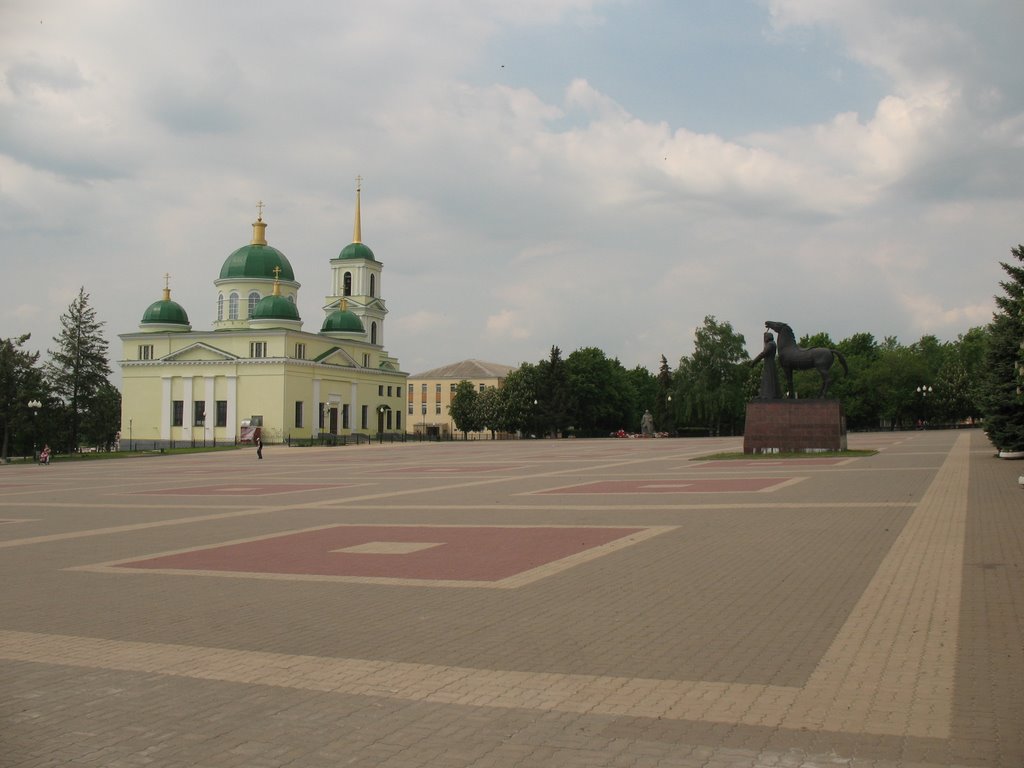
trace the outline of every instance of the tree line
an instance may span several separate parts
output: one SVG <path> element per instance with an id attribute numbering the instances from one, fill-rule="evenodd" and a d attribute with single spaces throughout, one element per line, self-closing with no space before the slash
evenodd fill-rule
<path id="1" fill-rule="evenodd" d="M 548 359 L 524 364 L 509 374 L 502 387 L 476 392 L 469 381 L 459 383 L 449 409 L 457 428 L 465 433 L 482 431 L 539 436 L 603 436 L 619 431 L 638 432 L 643 411 L 652 411 L 656 430 L 674 435 L 740 435 L 743 431 L 746 403 L 758 395 L 760 372 L 750 364 L 745 338 L 728 322 L 709 314 L 695 331 L 693 354 L 681 357 L 674 371 L 663 354 L 656 374 L 641 366 L 629 370 L 596 347 L 580 348 L 564 357 L 558 346 L 552 346 Z M 929 334 L 906 346 L 890 335 L 880 340 L 867 331 L 836 341 L 823 331 L 800 337 L 799 346 L 833 348 L 844 354 L 850 373 L 835 373 L 829 395 L 841 400 L 850 430 L 902 429 L 917 426 L 949 426 L 981 422 L 996 446 L 1004 450 L 1024 450 L 1024 245 L 1011 250 L 1015 263 L 1000 263 L 1008 278 L 1000 283 L 1003 293 L 996 297 L 996 311 L 989 325 L 972 328 L 947 343 Z M 821 385 L 816 371 L 795 372 L 793 384 L 796 398 L 815 397 Z"/>
<path id="2" fill-rule="evenodd" d="M 60 331 L 54 338 L 55 347 L 48 351 L 48 358 L 40 365 L 40 353 L 26 348 L 30 334 L 0 339 L 0 461 L 6 461 L 10 455 L 29 455 L 47 443 L 55 450 L 75 452 L 83 445 L 109 449 L 115 441 L 120 422 L 121 394 L 110 381 L 111 370 L 108 355 L 108 344 L 102 333 L 104 323 L 98 319 L 83 286 L 60 319 Z"/>

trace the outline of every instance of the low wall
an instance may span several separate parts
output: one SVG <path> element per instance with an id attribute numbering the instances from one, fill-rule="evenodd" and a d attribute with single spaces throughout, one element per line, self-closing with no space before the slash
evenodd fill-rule
<path id="1" fill-rule="evenodd" d="M 747 404 L 744 438 L 744 453 L 807 452 L 835 451 L 847 449 L 846 423 L 840 402 L 836 400 L 820 399 L 797 400 L 780 399 L 776 400 L 755 400 Z"/>

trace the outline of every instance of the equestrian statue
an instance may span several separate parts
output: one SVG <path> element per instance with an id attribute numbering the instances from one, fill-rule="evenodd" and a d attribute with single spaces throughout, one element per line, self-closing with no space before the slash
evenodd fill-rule
<path id="1" fill-rule="evenodd" d="M 790 326 L 785 323 L 774 321 L 766 321 L 765 326 L 777 333 L 777 358 L 786 378 L 789 399 L 794 398 L 793 371 L 815 368 L 821 377 L 822 385 L 818 397 L 825 398 L 831 381 L 829 370 L 837 358 L 848 375 L 848 368 L 844 357 L 838 350 L 818 347 L 807 349 L 802 348 L 797 345 L 794 333 Z"/>

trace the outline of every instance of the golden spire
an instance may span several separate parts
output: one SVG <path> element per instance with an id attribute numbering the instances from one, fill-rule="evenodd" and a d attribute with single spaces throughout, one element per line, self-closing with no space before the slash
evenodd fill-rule
<path id="1" fill-rule="evenodd" d="M 279 277 L 281 270 L 280 266 L 275 266 L 273 270 L 275 276 L 275 280 L 273 288 L 273 296 L 280 296 L 280 284 Z"/>
<path id="2" fill-rule="evenodd" d="M 163 301 L 170 301 L 170 294 L 169 281 L 170 277 L 169 273 L 165 273 L 164 277 L 165 285 L 163 291 Z"/>
<path id="3" fill-rule="evenodd" d="M 253 235 L 251 244 L 256 245 L 268 245 L 265 236 L 266 224 L 262 219 L 262 213 L 265 205 L 261 199 L 257 204 L 258 216 L 257 221 L 253 223 Z"/>
<path id="4" fill-rule="evenodd" d="M 340 300 L 339 307 L 340 311 L 344 312 L 347 311 L 347 299 L 343 298 Z"/>
<path id="5" fill-rule="evenodd" d="M 353 242 L 357 243 L 361 243 L 361 218 L 360 209 L 361 185 L 362 177 L 357 175 L 356 180 L 357 184 L 356 189 L 356 199 L 355 216 Z"/>

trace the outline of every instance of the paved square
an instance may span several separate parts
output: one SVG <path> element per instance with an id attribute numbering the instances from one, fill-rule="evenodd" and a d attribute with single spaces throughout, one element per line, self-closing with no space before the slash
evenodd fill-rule
<path id="1" fill-rule="evenodd" d="M 711 464 L 693 459 L 740 448 L 741 439 L 503 441 L 296 448 L 272 445 L 260 463 L 250 451 L 0 468 L 0 650 L 0 767 L 59 766 L 465 768 L 527 767 L 850 768 L 1018 768 L 1024 764 L 1024 529 L 1019 463 L 999 461 L 979 430 L 850 435 L 851 448 L 877 448 L 879 454 L 839 461 L 769 459 Z"/>
<path id="2" fill-rule="evenodd" d="M 475 582 L 482 585 L 520 586 L 666 531 L 671 528 L 554 527 L 550 526 L 416 526 L 344 525 L 314 529 L 90 567 L 93 571 L 107 568 L 142 571 L 244 574 L 255 577 L 274 575 L 309 576 L 390 583 L 418 580 L 433 586 L 468 586 Z"/>
<path id="3" fill-rule="evenodd" d="M 769 491 L 797 482 L 802 478 L 785 477 L 775 478 L 758 477 L 754 478 L 696 478 L 688 480 L 649 479 L 611 480 L 599 481 L 544 490 L 539 493 L 554 495 L 575 494 L 654 494 L 677 493 L 739 493 Z"/>

